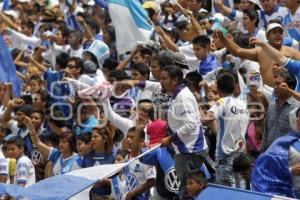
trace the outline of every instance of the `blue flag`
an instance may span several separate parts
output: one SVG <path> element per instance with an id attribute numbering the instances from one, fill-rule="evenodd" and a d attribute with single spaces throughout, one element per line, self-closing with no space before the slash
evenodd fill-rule
<path id="1" fill-rule="evenodd" d="M 11 55 L 2 37 L 0 37 L 0 82 L 11 82 L 13 85 L 13 93 L 15 97 L 19 97 L 21 94 L 21 80 L 17 76 L 16 72 L 16 68 Z"/>

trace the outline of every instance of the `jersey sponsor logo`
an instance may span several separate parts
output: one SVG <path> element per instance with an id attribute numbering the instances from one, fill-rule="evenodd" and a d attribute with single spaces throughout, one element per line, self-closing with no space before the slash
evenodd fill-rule
<path id="1" fill-rule="evenodd" d="M 131 173 L 128 173 L 126 179 L 126 191 L 131 191 L 135 189 L 138 185 L 138 181 L 135 175 Z"/>
<path id="2" fill-rule="evenodd" d="M 237 106 L 232 106 L 231 108 L 231 112 L 234 114 L 246 114 L 247 113 L 247 109 L 242 109 L 235 107 Z"/>
<path id="3" fill-rule="evenodd" d="M 165 177 L 164 182 L 165 180 L 165 185 L 168 191 L 173 192 L 175 193 L 179 191 L 180 181 L 179 181 L 174 167 L 173 167 L 169 169 L 166 174 Z"/>
<path id="4" fill-rule="evenodd" d="M 43 160 L 43 156 L 41 152 L 35 149 L 34 149 L 31 154 L 31 159 L 34 165 L 37 165 L 43 162 L 44 158 Z"/>

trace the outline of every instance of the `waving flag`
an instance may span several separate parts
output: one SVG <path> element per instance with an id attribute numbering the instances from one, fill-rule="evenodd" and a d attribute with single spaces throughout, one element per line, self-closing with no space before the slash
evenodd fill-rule
<path id="1" fill-rule="evenodd" d="M 152 27 L 148 22 L 148 16 L 146 11 L 142 7 L 142 6 L 138 0 L 108 0 L 109 13 L 113 24 L 115 28 L 117 49 L 119 54 L 122 54 L 128 51 L 131 51 L 137 43 L 138 41 L 143 42 L 148 42 L 152 31 Z"/>
<path id="2" fill-rule="evenodd" d="M 2 37 L 0 37 L 0 82 L 4 83 L 7 82 L 11 82 L 13 85 L 13 93 L 15 97 L 19 97 L 21 94 L 21 81 L 17 76 L 16 72 L 16 68 L 11 55 L 5 43 L 4 42 Z"/>
<path id="3" fill-rule="evenodd" d="M 237 189 L 218 185 L 211 184 L 203 191 L 201 193 L 196 199 L 197 200 L 248 200 L 292 200 L 292 198 L 289 198 L 277 196 L 268 195 L 261 193 L 250 191 Z"/>
<path id="4" fill-rule="evenodd" d="M 24 198 L 28 198 L 31 200 L 63 200 L 68 199 L 77 200 L 88 199 L 88 191 L 90 191 L 86 189 L 90 187 L 99 180 L 102 180 L 110 177 L 118 172 L 128 165 L 129 165 L 136 160 L 142 157 L 146 154 L 156 149 L 161 145 L 157 145 L 143 153 L 126 163 L 113 164 L 103 165 L 92 167 L 75 170 L 63 175 L 59 175 L 45 179 L 37 183 L 26 188 L 21 187 L 16 185 L 6 184 L 0 183 L 0 195 L 7 194 L 12 197 Z"/>

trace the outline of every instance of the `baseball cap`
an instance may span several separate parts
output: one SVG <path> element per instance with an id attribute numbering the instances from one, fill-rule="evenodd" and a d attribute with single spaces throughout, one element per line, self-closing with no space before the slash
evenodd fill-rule
<path id="1" fill-rule="evenodd" d="M 150 147 L 155 145 L 161 142 L 161 141 L 165 136 L 166 138 L 167 132 L 167 122 L 163 120 L 157 120 L 155 121 L 154 121 L 147 126 L 147 133 L 149 136 L 150 137 L 150 141 L 149 145 Z"/>
<path id="2" fill-rule="evenodd" d="M 5 14 L 11 16 L 15 19 L 18 19 L 19 15 L 16 11 L 12 10 L 6 10 L 2 12 Z"/>
<path id="3" fill-rule="evenodd" d="M 173 54 L 172 52 L 172 57 L 174 61 L 175 65 L 176 65 L 180 67 L 185 69 L 189 69 L 189 67 L 184 55 L 183 54 L 178 52 L 174 52 Z"/>
<path id="4" fill-rule="evenodd" d="M 18 2 L 23 3 L 28 3 L 32 0 L 18 0 Z"/>
<path id="5" fill-rule="evenodd" d="M 97 66 L 96 63 L 95 63 L 92 61 L 88 60 L 84 62 L 84 65 L 83 70 L 85 74 L 95 74 L 97 70 Z"/>
<path id="6" fill-rule="evenodd" d="M 268 35 L 269 31 L 270 31 L 275 28 L 279 28 L 278 27 L 282 29 L 283 31 L 284 29 L 281 24 L 277 23 L 270 23 L 267 28 L 266 32 Z"/>
<path id="7" fill-rule="evenodd" d="M 257 0 L 248 0 L 249 2 L 253 3 L 260 9 L 261 9 L 261 5 L 259 1 Z"/>
<path id="8" fill-rule="evenodd" d="M 159 10 L 159 8 L 157 4 L 153 1 L 146 1 L 142 6 L 143 8 L 148 9 L 152 9 L 157 13 Z"/>

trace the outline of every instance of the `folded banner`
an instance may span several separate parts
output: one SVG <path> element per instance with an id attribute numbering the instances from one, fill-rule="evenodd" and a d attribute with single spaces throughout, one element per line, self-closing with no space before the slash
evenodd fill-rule
<path id="1" fill-rule="evenodd" d="M 31 200 L 62 200 L 69 199 L 73 196 L 72 200 L 77 200 L 88 199 L 88 194 L 85 189 L 86 189 L 93 185 L 96 181 L 108 178 L 115 174 L 121 170 L 126 166 L 129 165 L 137 159 L 154 150 L 161 145 L 158 145 L 126 163 L 103 165 L 75 170 L 63 175 L 59 175 L 45 179 L 27 188 L 24 188 L 16 185 L 6 184 L 0 183 L 0 195 L 7 194 L 12 197 L 23 198 L 28 198 Z M 81 194 L 79 193 L 84 192 Z"/>
<path id="2" fill-rule="evenodd" d="M 116 40 L 117 50 L 119 54 L 122 54 L 132 50 L 139 40 L 141 42 L 148 42 L 152 32 L 152 28 L 148 21 L 148 17 L 147 13 L 142 6 L 138 0 L 109 0 L 108 2 L 109 12 L 112 22 L 115 28 Z"/>
<path id="3" fill-rule="evenodd" d="M 201 193 L 196 199 L 197 200 L 248 200 L 293 200 L 292 198 L 288 198 L 284 197 L 276 196 L 269 195 L 262 193 L 250 191 L 237 189 L 218 185 L 210 184 L 209 184 L 207 188 L 203 191 Z"/>

